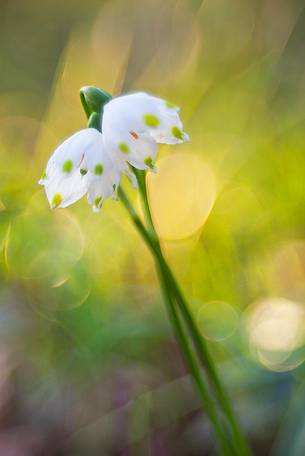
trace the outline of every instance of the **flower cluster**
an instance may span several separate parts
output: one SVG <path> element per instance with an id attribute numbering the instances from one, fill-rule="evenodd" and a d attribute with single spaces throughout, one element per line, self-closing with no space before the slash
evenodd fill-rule
<path id="1" fill-rule="evenodd" d="M 49 201 L 52 208 L 65 207 L 75 202 L 87 193 L 88 202 L 92 205 L 94 211 L 99 211 L 105 198 L 116 197 L 116 191 L 119 185 L 122 173 L 128 175 L 132 180 L 135 176 L 130 171 L 130 165 L 141 170 L 154 170 L 154 165 L 157 149 L 157 143 L 174 144 L 181 143 L 188 140 L 188 135 L 184 132 L 179 115 L 179 108 L 163 100 L 144 93 L 134 93 L 111 99 L 103 107 L 103 114 L 101 118 L 100 131 L 94 128 L 87 128 L 79 131 L 59 145 L 48 161 L 46 169 L 39 183 L 44 186 Z"/>

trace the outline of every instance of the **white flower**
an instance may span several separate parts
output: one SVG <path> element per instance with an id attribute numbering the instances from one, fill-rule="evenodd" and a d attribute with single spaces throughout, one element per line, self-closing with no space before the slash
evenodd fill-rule
<path id="1" fill-rule="evenodd" d="M 159 98 L 143 93 L 134 93 L 111 99 L 104 107 L 101 127 L 103 134 L 106 148 L 115 156 L 127 161 L 136 168 L 141 169 L 153 169 L 157 148 L 157 143 L 174 144 L 181 143 L 189 139 L 188 135 L 184 132 L 181 121 L 178 114 L 179 108 Z"/>
<path id="2" fill-rule="evenodd" d="M 64 141 L 55 151 L 49 160 L 44 174 L 39 183 L 44 186 L 51 208 L 63 208 L 75 202 L 87 193 L 88 202 L 92 205 L 94 211 L 99 211 L 104 199 L 111 197 L 116 198 L 116 193 L 122 173 L 126 174 L 136 187 L 136 177 L 131 171 L 129 165 L 141 170 L 155 170 L 154 164 L 157 151 L 157 143 L 175 144 L 185 142 L 190 138 L 183 130 L 182 124 L 178 113 L 180 109 L 163 100 L 144 93 L 135 93 L 111 99 L 103 107 L 103 114 L 101 124 L 102 133 L 94 128 L 86 128 L 76 133 Z"/>
<path id="3" fill-rule="evenodd" d="M 120 181 L 120 170 L 105 148 L 103 142 L 103 136 L 98 130 L 91 128 L 87 128 L 76 133 L 63 142 L 55 151 L 49 160 L 44 174 L 39 183 L 44 186 L 50 204 L 52 208 L 63 208 L 77 201 L 88 192 L 88 201 L 92 205 L 94 210 L 99 210 L 105 198 L 111 197 L 118 186 Z"/>

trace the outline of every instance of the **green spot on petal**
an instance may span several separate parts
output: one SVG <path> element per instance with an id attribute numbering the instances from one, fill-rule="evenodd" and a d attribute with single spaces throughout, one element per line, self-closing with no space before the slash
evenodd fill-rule
<path id="1" fill-rule="evenodd" d="M 96 164 L 94 171 L 95 174 L 98 175 L 102 175 L 103 171 L 103 167 L 102 164 Z"/>
<path id="2" fill-rule="evenodd" d="M 40 178 L 41 180 L 46 179 L 47 175 L 45 170 L 44 170 Z"/>
<path id="3" fill-rule="evenodd" d="M 145 124 L 149 127 L 153 128 L 157 128 L 159 126 L 160 122 L 157 116 L 153 114 L 146 114 L 143 116 Z"/>
<path id="4" fill-rule="evenodd" d="M 123 142 L 121 143 L 120 143 L 118 147 L 119 147 L 119 149 L 122 153 L 127 154 L 129 152 L 129 148 L 127 144 Z"/>
<path id="5" fill-rule="evenodd" d="M 73 164 L 72 160 L 68 160 L 64 162 L 63 167 L 63 172 L 68 173 L 72 172 Z"/>
<path id="6" fill-rule="evenodd" d="M 148 166 L 148 167 L 152 169 L 153 167 L 153 162 L 151 157 L 149 156 L 144 159 L 144 164 Z"/>
<path id="7" fill-rule="evenodd" d="M 62 196 L 58 193 L 54 195 L 52 201 L 52 207 L 55 208 L 59 206 L 61 204 L 62 200 Z"/>
<path id="8" fill-rule="evenodd" d="M 168 109 L 172 109 L 176 110 L 177 108 L 178 107 L 174 104 L 168 101 L 165 101 L 165 104 Z"/>
<path id="9" fill-rule="evenodd" d="M 87 174 L 88 170 L 84 169 L 81 168 L 80 170 L 80 174 L 83 176 Z"/>
<path id="10" fill-rule="evenodd" d="M 180 140 L 183 140 L 183 134 L 182 130 L 178 127 L 177 126 L 173 126 L 171 130 L 174 137 Z"/>
<path id="11" fill-rule="evenodd" d="M 98 207 L 99 207 L 100 202 L 101 204 L 102 198 L 103 197 L 97 197 L 94 202 L 95 206 Z"/>

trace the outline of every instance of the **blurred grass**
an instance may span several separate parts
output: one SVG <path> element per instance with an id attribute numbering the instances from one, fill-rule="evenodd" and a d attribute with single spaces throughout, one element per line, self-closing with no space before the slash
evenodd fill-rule
<path id="1" fill-rule="evenodd" d="M 37 181 L 53 148 L 66 136 L 86 125 L 78 96 L 79 87 L 92 83 L 118 96 L 122 91 L 145 90 L 180 104 L 186 131 L 191 135 L 191 143 L 173 148 L 160 147 L 157 180 L 151 179 L 149 190 L 164 197 L 152 199 L 157 224 L 167 228 L 162 240 L 163 247 L 190 300 L 196 315 L 206 324 L 212 349 L 220 363 L 257 454 L 267 454 L 272 445 L 280 449 L 276 434 L 280 413 L 286 409 L 292 387 L 303 381 L 304 337 L 300 346 L 287 345 L 285 352 L 264 349 L 275 340 L 268 338 L 260 326 L 268 317 L 274 327 L 273 336 L 285 341 L 286 333 L 305 333 L 305 320 L 302 312 L 297 325 L 287 328 L 287 320 L 294 322 L 293 303 L 305 304 L 304 191 L 305 11 L 303 2 L 265 0 L 167 1 L 43 2 L 3 1 L 0 22 L 0 156 L 1 160 L 0 199 L 0 331 L 0 454 L 11 448 L 29 448 L 30 454 L 58 454 L 99 454 L 100 449 L 106 454 L 212 454 L 213 447 L 191 390 L 184 387 L 185 372 L 163 310 L 152 260 L 118 203 L 107 201 L 100 215 L 92 214 L 85 200 L 66 210 L 51 212 Z M 255 345 L 248 324 L 258 303 L 278 296 L 287 300 L 287 310 L 259 316 Z M 106 418 L 113 421 L 103 440 L 89 430 L 82 444 L 72 437 L 82 426 Z M 304 447 L 289 445 L 303 429 L 289 424 L 281 430 L 286 446 L 278 454 L 302 454 Z M 163 421 L 151 418 L 160 412 L 155 388 L 163 388 L 178 381 L 178 396 L 169 394 Z M 235 316 L 237 323 L 230 332 L 218 301 Z M 136 415 L 143 412 L 143 433 L 140 428 L 141 416 L 128 425 L 128 415 Z M 132 401 L 152 390 L 141 405 Z M 124 184 L 137 205 L 136 192 Z M 290 411 L 302 423 L 305 415 Z M 184 168 L 173 156 L 184 157 Z M 59 448 L 51 447 L 55 437 Z M 202 177 L 208 168 L 210 178 Z"/>

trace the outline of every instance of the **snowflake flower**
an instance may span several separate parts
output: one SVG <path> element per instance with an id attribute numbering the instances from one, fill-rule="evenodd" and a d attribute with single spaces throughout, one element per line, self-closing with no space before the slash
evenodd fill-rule
<path id="1" fill-rule="evenodd" d="M 130 170 L 129 165 L 141 170 L 155 170 L 154 164 L 157 151 L 157 143 L 174 144 L 181 143 L 190 139 L 184 131 L 179 116 L 179 109 L 163 100 L 144 93 L 133 93 L 108 100 L 100 109 L 100 126 L 101 132 L 94 128 L 86 128 L 74 134 L 59 145 L 50 158 L 47 165 L 46 170 L 39 183 L 44 186 L 48 200 L 52 208 L 64 208 L 78 200 L 87 193 L 88 202 L 92 205 L 94 211 L 99 211 L 104 200 L 109 197 L 116 198 L 116 193 L 122 173 L 126 174 L 136 186 L 135 176 Z"/>
<path id="2" fill-rule="evenodd" d="M 88 201 L 93 207 L 94 212 L 100 209 L 104 199 L 113 196 L 120 181 L 120 172 L 116 164 L 110 155 L 104 147 L 102 134 L 97 130 L 93 128 L 87 128 L 76 133 L 63 142 L 55 151 L 49 160 L 45 171 L 39 183 L 44 186 L 50 204 L 52 208 L 64 208 L 78 200 L 87 193 Z"/>
<path id="3" fill-rule="evenodd" d="M 128 161 L 133 167 L 140 169 L 154 169 L 154 165 L 157 149 L 157 143 L 173 144 L 182 143 L 190 138 L 183 130 L 182 124 L 178 114 L 179 108 L 159 98 L 143 93 L 134 93 L 114 98 L 105 105 L 101 125 L 101 129 L 103 133 L 106 147 L 115 156 L 121 160 Z"/>

